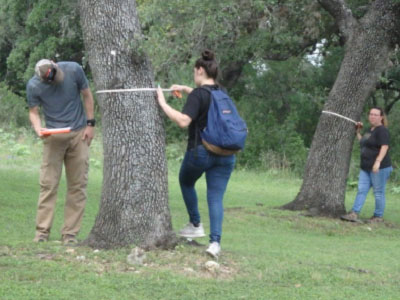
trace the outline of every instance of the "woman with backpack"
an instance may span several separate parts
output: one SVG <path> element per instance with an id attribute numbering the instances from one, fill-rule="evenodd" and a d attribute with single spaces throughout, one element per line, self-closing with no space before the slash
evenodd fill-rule
<path id="1" fill-rule="evenodd" d="M 209 107 L 211 102 L 210 91 L 221 89 L 216 82 L 218 74 L 218 65 L 215 59 L 213 51 L 205 50 L 200 58 L 195 62 L 194 71 L 194 82 L 197 87 L 194 89 L 187 86 L 177 85 L 173 85 L 171 89 L 189 94 L 186 102 L 181 113 L 167 104 L 161 89 L 157 91 L 159 104 L 168 117 L 180 127 L 183 128 L 188 127 L 188 140 L 187 149 L 180 169 L 179 180 L 182 193 L 189 217 L 189 222 L 183 229 L 179 231 L 179 235 L 188 238 L 195 238 L 205 236 L 198 208 L 198 200 L 195 188 L 196 181 L 205 173 L 207 188 L 207 201 L 209 210 L 210 228 L 210 244 L 206 251 L 210 255 L 215 258 L 219 256 L 221 249 L 220 245 L 224 210 L 223 209 L 223 198 L 230 176 L 235 164 L 235 158 L 234 154 L 226 155 L 216 155 L 206 150 L 199 135 L 206 126 Z"/>

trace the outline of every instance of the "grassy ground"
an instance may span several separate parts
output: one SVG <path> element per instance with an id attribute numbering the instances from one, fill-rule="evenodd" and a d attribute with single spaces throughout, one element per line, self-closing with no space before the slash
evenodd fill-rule
<path id="1" fill-rule="evenodd" d="M 60 185 L 58 205 L 52 234 L 49 243 L 37 244 L 32 242 L 38 192 L 38 168 L 40 161 L 40 144 L 31 138 L 5 137 L 5 132 L 0 132 L 0 299 L 400 299 L 400 207 L 394 194 L 388 194 L 385 223 L 373 225 L 345 223 L 334 219 L 302 217 L 299 212 L 283 211 L 275 208 L 292 200 L 298 191 L 301 181 L 290 176 L 272 172 L 235 171 L 229 185 L 225 200 L 226 207 L 222 245 L 223 253 L 219 261 L 221 268 L 215 273 L 208 272 L 204 266 L 209 259 L 204 253 L 207 238 L 197 240 L 205 246 L 180 245 L 174 251 L 154 251 L 146 254 L 145 266 L 131 266 L 125 260 L 131 249 L 104 251 L 81 247 L 72 248 L 63 246 L 59 242 L 65 192 L 65 179 Z M 84 240 L 92 227 L 98 208 L 101 191 L 101 144 L 95 143 L 92 154 L 86 213 L 79 238 Z M 186 223 L 187 219 L 177 182 L 178 162 L 171 160 L 169 174 L 170 202 L 173 225 L 176 230 Z M 202 179 L 198 186 L 203 220 L 208 230 L 207 208 L 205 202 L 205 185 Z M 373 213 L 373 198 L 368 198 L 362 217 L 367 218 Z M 356 191 L 350 190 L 347 196 L 347 207 L 351 205 Z"/>

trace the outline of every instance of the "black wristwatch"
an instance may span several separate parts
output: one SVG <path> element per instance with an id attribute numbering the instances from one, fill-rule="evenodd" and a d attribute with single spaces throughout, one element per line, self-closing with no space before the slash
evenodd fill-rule
<path id="1" fill-rule="evenodd" d="M 96 122 L 95 119 L 88 119 L 87 122 L 87 126 L 95 127 Z"/>

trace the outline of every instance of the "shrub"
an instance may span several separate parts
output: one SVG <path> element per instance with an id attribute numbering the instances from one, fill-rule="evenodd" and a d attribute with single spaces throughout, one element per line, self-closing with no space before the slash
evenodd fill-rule
<path id="1" fill-rule="evenodd" d="M 22 127 L 29 128 L 30 124 L 28 114 L 27 104 L 24 98 L 13 93 L 8 89 L 6 85 L 0 83 L 0 103 L 1 107 L 0 114 L 0 126 L 4 128 L 17 128 Z"/>

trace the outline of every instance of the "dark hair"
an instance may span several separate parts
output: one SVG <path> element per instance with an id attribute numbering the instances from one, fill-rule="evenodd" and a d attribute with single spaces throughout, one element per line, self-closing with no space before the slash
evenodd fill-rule
<path id="1" fill-rule="evenodd" d="M 378 107 L 374 107 L 370 108 L 369 112 L 373 109 L 378 110 L 380 112 L 380 116 L 384 117 L 382 119 L 382 125 L 385 125 L 383 126 L 388 127 L 388 121 L 386 116 L 382 108 Z"/>
<path id="2" fill-rule="evenodd" d="M 201 67 L 203 67 L 206 73 L 209 78 L 217 79 L 218 73 L 218 65 L 215 59 L 215 56 L 213 52 L 209 50 L 204 50 L 202 53 L 202 57 L 198 59 L 195 63 L 195 68 L 198 69 Z"/>

